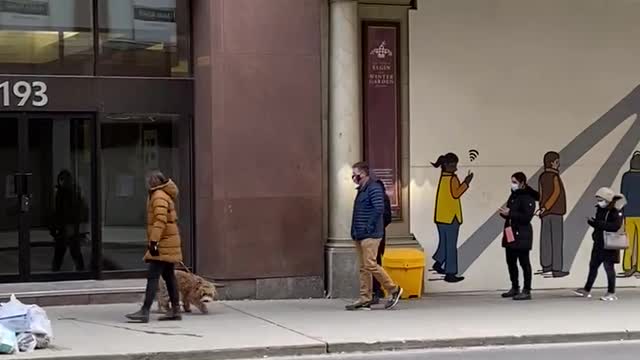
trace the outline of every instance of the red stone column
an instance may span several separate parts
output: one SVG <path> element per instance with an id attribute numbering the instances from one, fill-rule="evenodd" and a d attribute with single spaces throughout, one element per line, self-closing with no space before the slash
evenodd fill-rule
<path id="1" fill-rule="evenodd" d="M 193 0 L 193 29 L 195 92 L 194 148 L 195 152 L 196 250 L 196 268 L 199 273 L 221 281 L 234 281 L 227 288 L 231 297 L 251 297 L 266 298 L 322 295 L 324 270 L 323 209 L 321 25 L 322 0 Z"/>

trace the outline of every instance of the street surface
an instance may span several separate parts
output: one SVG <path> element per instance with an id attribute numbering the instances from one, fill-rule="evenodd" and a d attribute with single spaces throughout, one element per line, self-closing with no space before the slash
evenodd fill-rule
<path id="1" fill-rule="evenodd" d="M 640 353 L 640 342 L 632 341 L 616 342 L 579 344 L 543 345 L 477 348 L 415 351 L 345 354 L 318 356 L 271 358 L 273 360 L 515 360 L 535 360 L 544 359 L 573 360 L 596 359 L 619 360 L 637 360 Z"/>

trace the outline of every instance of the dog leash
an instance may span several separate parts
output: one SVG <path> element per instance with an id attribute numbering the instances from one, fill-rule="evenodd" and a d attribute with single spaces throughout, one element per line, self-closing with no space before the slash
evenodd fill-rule
<path id="1" fill-rule="evenodd" d="M 191 271 L 182 260 L 178 263 L 190 274 L 197 275 Z M 212 282 L 212 284 L 216 287 L 223 287 L 226 285 L 215 282 L 215 280 L 206 278 L 207 277 L 202 277 Z"/>

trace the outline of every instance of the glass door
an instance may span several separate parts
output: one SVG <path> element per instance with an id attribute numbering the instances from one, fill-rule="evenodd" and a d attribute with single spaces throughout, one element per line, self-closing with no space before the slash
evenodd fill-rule
<path id="1" fill-rule="evenodd" d="M 46 115 L 28 116 L 28 159 L 26 168 L 29 175 L 28 187 L 30 191 L 31 201 L 29 216 L 30 272 L 34 274 L 41 273 L 85 273 L 90 271 L 92 258 L 91 201 L 93 192 L 92 175 L 92 138 L 90 129 L 93 123 L 89 117 L 65 115 L 51 116 Z"/>
<path id="2" fill-rule="evenodd" d="M 20 231 L 22 218 L 19 203 L 19 180 L 19 174 L 23 172 L 20 166 L 19 151 L 19 116 L 12 114 L 0 114 L 0 182 L 2 186 L 0 196 L 0 276 L 20 280 L 19 276 L 22 272 L 20 258 L 20 237 L 25 233 Z"/>
<path id="3" fill-rule="evenodd" d="M 95 126 L 92 116 L 67 114 L 41 114 L 24 113 L 13 115 L 4 115 L 0 119 L 0 134 L 3 138 L 0 145 L 0 181 L 5 180 L 4 197 L 0 200 L 5 210 L 0 216 L 0 275 L 17 275 L 21 281 L 40 280 L 58 280 L 90 278 L 97 272 L 95 251 L 100 248 L 93 244 L 92 230 L 94 185 L 93 148 L 93 130 Z"/>

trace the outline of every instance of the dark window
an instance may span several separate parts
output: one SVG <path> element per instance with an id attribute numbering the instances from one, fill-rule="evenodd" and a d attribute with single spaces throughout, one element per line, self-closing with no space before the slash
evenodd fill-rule
<path id="1" fill-rule="evenodd" d="M 53 1 L 35 0 L 0 0 L 0 72 L 16 74 L 58 74 L 91 75 L 93 71 L 93 39 L 92 26 L 93 20 L 90 0 L 57 0 Z"/>
<path id="2" fill-rule="evenodd" d="M 102 193 L 103 225 L 102 238 L 103 244 L 104 270 L 136 270 L 145 268 L 141 258 L 146 248 L 146 203 L 148 192 L 145 185 L 145 174 L 148 170 L 159 169 L 175 181 L 181 193 L 177 202 L 179 222 L 184 251 L 185 263 L 189 264 L 190 243 L 191 202 L 190 173 L 190 128 L 188 120 L 175 115 L 111 114 L 102 119 L 101 131 L 102 163 Z"/>
<path id="3" fill-rule="evenodd" d="M 98 75 L 113 76 L 183 77 L 190 75 L 190 46 L 189 42 L 190 26 L 190 16 L 189 1 L 185 0 L 99 0 L 98 16 L 99 20 L 99 52 L 97 68 Z"/>

